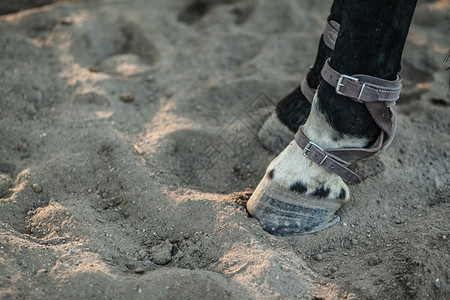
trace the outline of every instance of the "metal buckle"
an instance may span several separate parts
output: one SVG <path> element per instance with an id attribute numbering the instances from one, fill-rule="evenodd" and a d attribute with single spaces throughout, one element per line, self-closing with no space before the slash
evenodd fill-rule
<path id="1" fill-rule="evenodd" d="M 359 79 L 358 79 L 354 77 L 343 74 L 342 74 L 339 79 L 335 89 L 337 94 L 347 96 L 339 90 L 343 86 L 344 86 L 343 82 L 344 78 L 346 78 L 350 80 L 355 82 L 359 82 Z M 362 91 L 360 94 L 361 95 Z"/>
<path id="2" fill-rule="evenodd" d="M 321 151 L 324 152 L 324 150 L 319 146 L 313 142 L 311 141 L 309 141 L 303 150 L 303 155 L 308 158 L 308 152 L 312 149 L 310 149 L 312 145 L 313 145 Z"/>
<path id="3" fill-rule="evenodd" d="M 309 141 L 303 150 L 303 155 L 309 159 L 308 152 L 311 151 L 311 146 L 313 145 L 321 151 L 321 152 L 325 153 L 325 155 L 323 159 L 318 163 L 319 166 L 323 164 L 327 159 L 329 156 L 327 152 L 319 146 L 313 142 Z"/>

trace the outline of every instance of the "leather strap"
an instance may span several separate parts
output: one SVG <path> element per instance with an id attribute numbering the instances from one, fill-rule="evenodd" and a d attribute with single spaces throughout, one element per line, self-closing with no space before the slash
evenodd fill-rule
<path id="1" fill-rule="evenodd" d="M 354 184 L 358 184 L 362 182 L 361 178 L 354 172 L 347 168 L 348 163 L 333 155 L 323 149 L 308 139 L 303 133 L 300 128 L 295 135 L 295 140 L 300 147 L 303 151 L 303 155 L 305 156 L 318 165 L 323 167 L 329 171 L 334 173 L 340 176 L 350 182 Z"/>
<path id="2" fill-rule="evenodd" d="M 327 20 L 327 22 L 324 30 L 322 36 L 324 42 L 327 46 L 329 49 L 334 50 L 335 45 L 340 27 L 340 24 L 335 21 L 331 20 Z"/>
<path id="3" fill-rule="evenodd" d="M 370 148 L 349 148 L 323 149 L 305 136 L 300 127 L 295 136 L 295 141 L 303 151 L 303 155 L 315 163 L 336 174 L 352 184 L 358 184 L 362 182 L 361 178 L 354 172 L 349 169 L 348 166 L 355 161 L 367 157 L 376 153 L 381 150 L 385 133 L 382 132 L 376 142 Z"/>
<path id="4" fill-rule="evenodd" d="M 375 122 L 385 134 L 383 145 L 383 149 L 387 148 L 392 141 L 395 134 L 396 124 L 396 116 L 391 107 L 394 106 L 399 98 L 402 86 L 402 79 L 398 74 L 396 80 L 391 81 L 363 74 L 350 75 L 341 74 L 331 67 L 328 59 L 325 63 L 321 73 L 324 80 L 336 89 L 336 93 L 347 97 L 358 102 L 364 103 Z"/>
<path id="5" fill-rule="evenodd" d="M 361 178 L 347 167 L 357 160 L 373 155 L 389 145 L 394 137 L 396 125 L 396 118 L 395 114 L 390 107 L 394 105 L 399 97 L 402 85 L 400 77 L 393 81 L 382 79 L 367 75 L 359 74 L 350 76 L 339 73 L 330 66 L 328 58 L 321 73 L 324 80 L 336 89 L 336 93 L 348 97 L 353 100 L 359 102 L 364 103 L 372 117 L 381 130 L 380 134 L 375 143 L 371 146 L 367 148 L 347 148 L 323 149 L 305 136 L 301 126 L 295 136 L 295 141 L 303 151 L 303 154 L 313 162 L 338 175 L 349 182 L 354 184 L 358 184 L 362 182 Z"/>
<path id="6" fill-rule="evenodd" d="M 362 74 L 350 75 L 341 74 L 332 68 L 329 63 L 329 59 L 327 59 L 321 72 L 322 78 L 328 83 L 336 89 L 336 93 L 351 98 L 356 101 L 361 102 L 385 102 L 388 107 L 394 106 L 399 97 L 402 86 L 402 79 L 397 74 L 397 79 L 393 81 L 386 80 L 371 76 Z"/>
<path id="7" fill-rule="evenodd" d="M 332 50 L 334 50 L 335 44 L 338 34 L 340 28 L 340 24 L 335 21 L 327 19 L 326 25 L 322 34 L 322 38 L 327 47 L 331 49 Z M 300 86 L 301 88 L 302 93 L 309 102 L 312 103 L 314 96 L 317 90 L 311 87 L 310 87 L 307 81 L 306 76 L 302 81 Z"/>
<path id="8" fill-rule="evenodd" d="M 314 96 L 316 92 L 316 89 L 311 88 L 308 83 L 306 77 L 304 77 L 300 85 L 301 91 L 302 93 L 309 102 L 312 103 Z"/>

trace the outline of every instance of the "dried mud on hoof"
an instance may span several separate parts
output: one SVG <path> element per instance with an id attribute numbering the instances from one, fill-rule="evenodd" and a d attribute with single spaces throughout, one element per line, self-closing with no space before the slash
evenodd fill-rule
<path id="1" fill-rule="evenodd" d="M 327 228 L 339 222 L 340 217 L 335 215 L 336 211 L 341 207 L 341 204 L 335 201 L 314 199 L 307 196 L 302 196 L 297 193 L 284 189 L 279 185 L 265 177 L 264 177 L 249 200 L 247 206 L 248 211 L 259 221 L 264 230 L 274 235 L 279 236 L 304 235 L 317 232 Z"/>

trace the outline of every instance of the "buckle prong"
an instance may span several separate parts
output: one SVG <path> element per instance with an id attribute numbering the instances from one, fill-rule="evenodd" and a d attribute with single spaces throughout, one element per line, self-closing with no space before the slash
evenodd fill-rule
<path id="1" fill-rule="evenodd" d="M 359 79 L 356 78 L 348 75 L 342 74 L 340 76 L 337 84 L 335 89 L 337 94 L 346 96 L 345 95 L 345 94 L 340 91 L 341 87 L 344 86 L 343 82 L 344 78 L 355 82 L 359 82 Z M 363 84 L 363 89 L 365 85 L 366 84 Z M 360 96 L 362 92 L 363 91 L 361 91 Z"/>
<path id="2" fill-rule="evenodd" d="M 311 144 L 311 142 L 308 142 L 308 143 L 303 150 L 303 156 L 307 157 L 308 158 L 309 158 L 307 154 L 310 150 Z"/>
<path id="3" fill-rule="evenodd" d="M 311 149 L 311 145 L 312 147 L 313 145 L 321 151 L 323 152 L 324 150 L 319 146 L 313 142 L 311 141 L 309 141 L 303 150 L 303 155 L 308 158 L 310 157 L 308 157 L 308 153 Z"/>

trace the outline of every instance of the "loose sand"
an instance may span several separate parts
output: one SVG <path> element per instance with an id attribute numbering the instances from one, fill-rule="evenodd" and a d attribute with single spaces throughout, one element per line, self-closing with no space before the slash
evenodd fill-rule
<path id="1" fill-rule="evenodd" d="M 247 215 L 244 205 L 273 156 L 258 143 L 256 132 L 277 100 L 296 86 L 314 59 L 317 44 L 331 1 L 216 0 L 205 3 L 188 0 L 34 1 L 46 5 L 13 13 L 16 9 L 33 7 L 33 1 L 0 1 L 0 99 L 0 294 L 2 299 L 256 299 L 405 299 L 445 299 L 450 295 L 449 222 L 450 101 L 448 75 L 449 62 L 443 61 L 449 46 L 449 6 L 445 0 L 419 3 L 403 58 L 404 91 L 396 109 L 399 121 L 397 138 L 386 152 L 355 167 L 364 177 L 364 183 L 351 188 L 352 198 L 340 211 L 341 223 L 325 231 L 302 237 L 274 237 L 263 231 L 255 220 Z"/>

